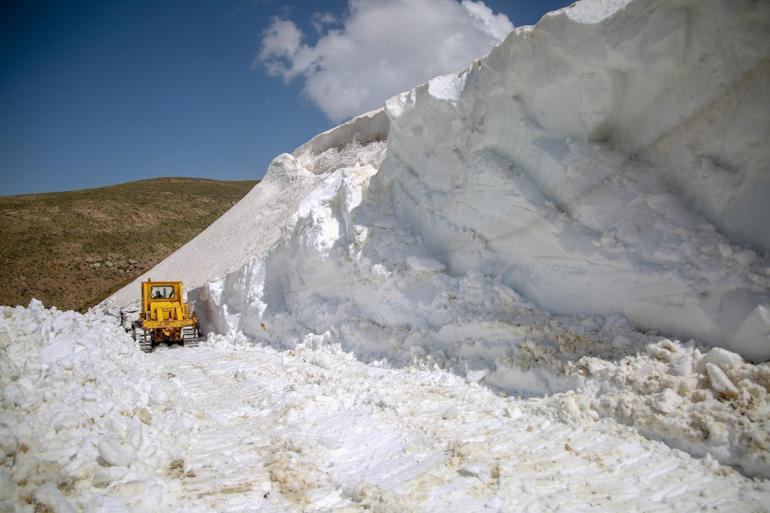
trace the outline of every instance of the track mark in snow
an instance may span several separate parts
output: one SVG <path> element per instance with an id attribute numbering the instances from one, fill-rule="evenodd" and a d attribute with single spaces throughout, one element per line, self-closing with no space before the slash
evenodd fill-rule
<path id="1" fill-rule="evenodd" d="M 0 309 L 0 362 L 3 406 L 0 471 L 0 507 L 14 512 L 17 505 L 88 513 L 178 511 L 201 513 L 316 511 L 527 511 L 663 511 L 763 511 L 770 497 L 769 481 L 748 479 L 708 457 L 700 461 L 642 436 L 610 419 L 596 421 L 584 414 L 591 396 L 575 392 L 527 400 L 498 396 L 486 387 L 441 370 L 366 364 L 332 344 L 299 345 L 292 351 L 231 343 L 217 336 L 198 348 L 162 349 L 150 354 L 141 353 L 111 318 L 44 309 L 37 302 L 28 309 Z M 105 461 L 107 444 L 127 461 Z M 726 352 L 710 355 L 710 361 L 723 364 L 731 356 Z M 56 353 L 64 342 L 72 343 L 70 353 Z"/>
<path id="2" fill-rule="evenodd" d="M 381 511 L 480 511 L 487 508 L 519 512 L 537 506 L 538 510 L 611 511 L 620 506 L 625 511 L 689 510 L 694 507 L 724 511 L 760 509 L 768 492 L 766 482 L 759 488 L 735 472 L 710 460 L 697 460 L 657 442 L 647 440 L 633 430 L 608 419 L 568 424 L 556 420 L 565 401 L 555 398 L 519 400 L 497 396 L 486 388 L 441 371 L 383 368 L 364 364 L 337 349 L 326 347 L 313 350 L 301 346 L 287 353 L 260 347 L 239 350 L 205 347 L 194 350 L 162 351 L 152 355 L 166 372 L 173 373 L 203 413 L 185 459 L 185 469 L 196 477 L 185 478 L 176 501 L 222 511 L 239 511 L 247 505 L 272 510 L 299 508 L 309 511 L 325 511 L 337 508 L 365 509 L 377 506 Z M 577 402 L 588 400 L 571 392 Z"/>

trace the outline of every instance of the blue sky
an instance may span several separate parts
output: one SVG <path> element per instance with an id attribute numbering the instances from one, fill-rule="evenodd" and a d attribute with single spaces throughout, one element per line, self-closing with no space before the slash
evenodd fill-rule
<path id="1" fill-rule="evenodd" d="M 292 150 L 317 133 L 327 129 L 366 102 L 379 102 L 376 91 L 351 106 L 348 95 L 339 96 L 343 103 L 329 104 L 322 98 L 332 76 L 349 77 L 345 85 L 363 90 L 366 73 L 338 67 L 361 65 L 351 58 L 319 73 L 318 66 L 304 66 L 308 56 L 328 61 L 330 29 L 345 37 L 354 31 L 347 0 L 281 2 L 266 0 L 201 0 L 3 2 L 0 18 L 0 195 L 67 190 L 99 186 L 159 176 L 191 176 L 224 179 L 260 179 L 275 155 Z M 484 3 L 495 13 L 504 13 L 515 26 L 534 23 L 543 13 L 569 3 L 565 1 L 534 2 L 489 0 Z M 301 35 L 301 47 L 287 51 L 281 44 L 284 27 Z M 420 46 L 439 51 L 444 43 L 431 27 Z M 381 11 L 371 6 L 407 0 L 356 0 L 376 17 Z M 405 68 L 403 80 L 410 80 L 403 50 L 392 62 Z M 464 19 L 460 14 L 443 25 L 454 31 Z M 482 46 L 486 36 L 477 30 L 472 36 Z M 262 40 L 271 28 L 278 39 Z M 427 6 L 449 0 L 419 0 Z M 276 18 L 288 22 L 276 25 Z M 398 34 L 391 41 L 405 39 Z"/>

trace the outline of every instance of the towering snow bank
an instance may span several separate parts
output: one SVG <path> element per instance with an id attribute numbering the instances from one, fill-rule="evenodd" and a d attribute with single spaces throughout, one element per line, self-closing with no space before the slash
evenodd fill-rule
<path id="1" fill-rule="evenodd" d="M 451 277 L 475 272 L 494 277 L 539 307 L 558 314 L 622 314 L 638 326 L 730 348 L 755 361 L 770 358 L 769 261 L 758 256 L 770 247 L 770 233 L 764 221 L 770 217 L 770 148 L 765 144 L 770 132 L 770 22 L 768 2 L 654 2 L 638 1 L 586 1 L 544 17 L 537 26 L 519 28 L 488 56 L 461 73 L 440 77 L 388 101 L 386 113 L 375 111 L 325 133 L 272 163 L 265 180 L 209 229 L 147 274 L 157 278 L 180 277 L 192 288 L 223 278 L 251 261 L 263 261 L 285 227 L 294 228 L 299 205 L 314 187 L 335 187 L 322 175 L 353 163 L 357 149 L 388 136 L 387 158 L 366 173 L 377 174 L 360 209 L 395 213 L 397 223 L 416 236 Z M 115 295 L 117 305 L 135 299 L 135 283 Z"/>
<path id="2" fill-rule="evenodd" d="M 578 389 L 597 393 L 590 411 L 636 425 L 642 432 L 697 454 L 709 453 L 752 474 L 770 476 L 767 424 L 767 366 L 747 367 L 739 355 L 722 350 L 733 363 L 707 359 L 708 346 L 725 346 L 753 361 L 770 359 L 770 262 L 766 255 L 770 234 L 759 220 L 768 219 L 768 146 L 761 143 L 770 127 L 767 110 L 770 10 L 768 2 L 608 1 L 587 1 L 545 17 L 538 26 L 518 29 L 488 56 L 462 72 L 443 76 L 388 101 L 386 108 L 334 129 L 271 164 L 267 179 L 221 220 L 151 273 L 168 272 L 191 282 L 190 298 L 207 331 L 239 334 L 284 348 L 305 342 L 338 343 L 367 361 L 385 358 L 398 365 L 433 364 L 508 393 L 543 394 Z M 660 365 L 656 346 L 676 354 Z M 118 305 L 136 293 L 130 288 L 116 297 Z M 671 371 L 682 379 L 663 379 Z"/>
<path id="3" fill-rule="evenodd" d="M 255 258 L 263 258 L 280 237 L 281 231 L 295 216 L 301 201 L 320 180 L 319 175 L 343 165 L 345 161 L 338 150 L 349 144 L 355 145 L 386 140 L 390 121 L 381 108 L 362 115 L 332 130 L 319 134 L 292 154 L 283 154 L 272 162 L 263 180 L 222 217 L 188 243 L 130 284 L 120 290 L 105 302 L 105 306 L 124 307 L 138 300 L 139 283 L 149 278 L 160 280 L 182 280 L 188 288 L 198 287 L 214 279 L 222 277 Z M 326 152 L 327 160 L 312 163 L 297 160 L 308 151 L 319 153 Z M 347 156 L 355 161 L 355 152 L 348 152 Z"/>
<path id="4" fill-rule="evenodd" d="M 453 276 L 473 271 L 496 276 L 542 308 L 564 314 L 589 313 L 625 315 L 638 325 L 733 348 L 753 360 L 770 358 L 767 260 L 755 261 L 756 253 L 770 249 L 770 233 L 765 220 L 770 218 L 770 147 L 765 143 L 769 133 L 770 4 L 747 2 L 635 2 L 614 3 L 605 18 L 605 3 L 589 2 L 548 15 L 536 26 L 519 29 L 489 55 L 458 75 L 442 77 L 387 102 L 392 125 L 387 158 L 372 184 L 370 198 L 388 196 L 401 222 L 413 228 Z"/>

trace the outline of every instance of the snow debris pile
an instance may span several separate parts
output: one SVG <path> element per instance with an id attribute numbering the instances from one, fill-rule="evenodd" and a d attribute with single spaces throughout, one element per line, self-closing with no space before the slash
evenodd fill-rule
<path id="1" fill-rule="evenodd" d="M 264 181 L 220 220 L 149 273 L 188 280 L 189 296 L 207 331 L 290 348 L 303 344 L 337 344 L 366 362 L 387 359 L 393 366 L 437 366 L 501 391 L 529 396 L 555 394 L 551 403 L 562 420 L 588 422 L 606 416 L 636 427 L 640 432 L 698 456 L 707 454 L 750 475 L 770 477 L 767 390 L 770 349 L 770 251 L 770 173 L 770 114 L 762 106 L 770 105 L 770 2 L 587 0 L 544 17 L 535 27 L 521 27 L 484 58 L 459 73 L 444 76 L 389 100 L 386 106 L 318 136 L 292 153 L 274 159 Z M 105 303 L 111 308 L 135 299 L 134 283 Z"/>
<path id="2" fill-rule="evenodd" d="M 723 463 L 736 465 L 749 475 L 770 476 L 770 403 L 767 398 L 770 387 L 770 364 L 755 365 L 743 362 L 740 356 L 720 348 L 712 348 L 704 354 L 691 343 L 683 344 L 662 338 L 658 343 L 649 344 L 644 351 L 613 362 L 595 357 L 582 357 L 569 371 L 582 378 L 582 385 L 577 388 L 591 398 L 584 403 L 594 417 L 606 416 L 638 428 L 641 433 L 698 456 L 710 454 Z M 573 421 L 568 415 L 561 420 Z"/>
<path id="3" fill-rule="evenodd" d="M 195 424 L 192 414 L 184 408 L 183 395 L 173 381 L 156 379 L 146 358 L 112 318 L 93 313 L 85 314 L 44 309 L 40 302 L 34 300 L 28 308 L 0 307 L 0 384 L 2 388 L 2 415 L 0 419 L 0 511 L 49 511 L 57 513 L 111 511 L 155 512 L 165 486 L 155 470 L 167 467 L 185 446 Z"/>

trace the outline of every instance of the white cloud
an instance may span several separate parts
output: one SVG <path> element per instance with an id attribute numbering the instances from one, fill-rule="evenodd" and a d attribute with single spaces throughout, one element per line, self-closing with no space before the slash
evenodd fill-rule
<path id="1" fill-rule="evenodd" d="M 304 80 L 304 92 L 331 120 L 338 121 L 382 105 L 388 97 L 418 85 L 437 75 L 461 69 L 474 59 L 485 54 L 512 30 L 513 26 L 504 14 L 495 14 L 483 2 L 448 0 L 350 0 L 348 13 L 340 29 L 328 28 L 313 47 L 302 42 L 302 33 L 291 20 L 275 18 L 264 34 L 257 62 L 264 65 L 269 74 L 291 80 L 298 77 Z"/>
<path id="2" fill-rule="evenodd" d="M 264 63 L 269 74 L 273 76 L 283 76 L 286 80 L 290 79 L 293 75 L 286 70 L 282 60 L 293 60 L 300 49 L 302 36 L 301 32 L 294 23 L 288 20 L 274 19 L 269 27 L 263 35 L 261 50 L 258 55 L 258 61 Z"/>
<path id="3" fill-rule="evenodd" d="M 316 12 L 312 14 L 311 20 L 311 24 L 314 28 L 318 34 L 321 34 L 327 26 L 335 25 L 338 21 L 336 17 L 332 14 L 327 12 Z"/>
<path id="4" fill-rule="evenodd" d="M 471 0 L 462 0 L 462 7 L 466 10 L 482 24 L 486 32 L 490 34 L 499 41 L 503 40 L 513 29 L 513 25 L 504 13 L 500 13 L 495 15 L 492 10 L 481 1 L 476 2 Z"/>

